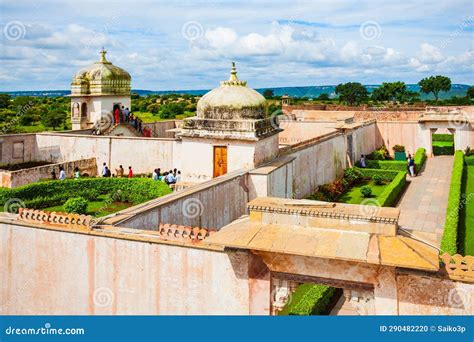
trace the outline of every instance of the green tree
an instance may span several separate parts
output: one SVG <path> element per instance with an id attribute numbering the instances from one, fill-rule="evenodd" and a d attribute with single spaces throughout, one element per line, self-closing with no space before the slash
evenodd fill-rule
<path id="1" fill-rule="evenodd" d="M 473 99 L 474 97 L 474 86 L 470 86 L 467 90 L 466 95 L 469 99 Z"/>
<path id="2" fill-rule="evenodd" d="M 373 100 L 380 101 L 403 101 L 407 93 L 406 83 L 398 81 L 396 82 L 385 82 L 380 86 L 373 91 L 371 96 Z"/>
<path id="3" fill-rule="evenodd" d="M 53 129 L 54 130 L 65 123 L 67 116 L 66 112 L 55 109 L 42 114 L 41 121 L 45 127 L 52 127 Z"/>
<path id="4" fill-rule="evenodd" d="M 422 92 L 427 94 L 431 92 L 434 96 L 437 102 L 439 98 L 439 91 L 449 91 L 451 88 L 451 82 L 450 78 L 442 75 L 438 75 L 436 76 L 432 76 L 422 79 L 418 84 Z"/>
<path id="5" fill-rule="evenodd" d="M 341 84 L 337 85 L 335 91 L 339 96 L 339 100 L 346 103 L 350 105 L 358 104 L 368 99 L 368 92 L 366 88 L 361 84 L 357 82 L 347 82 L 349 83 Z"/>
<path id="6" fill-rule="evenodd" d="M 267 89 L 263 92 L 263 96 L 267 99 L 272 99 L 274 95 L 274 91 L 271 89 Z"/>
<path id="7" fill-rule="evenodd" d="M 10 104 L 11 100 L 11 96 L 8 94 L 3 93 L 1 94 L 0 95 L 0 108 L 7 108 Z"/>
<path id="8" fill-rule="evenodd" d="M 326 101 L 330 99 L 329 95 L 327 93 L 323 93 L 318 96 L 318 100 Z"/>

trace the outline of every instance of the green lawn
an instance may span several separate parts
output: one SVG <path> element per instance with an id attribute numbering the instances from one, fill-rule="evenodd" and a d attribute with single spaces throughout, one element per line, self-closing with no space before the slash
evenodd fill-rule
<path id="1" fill-rule="evenodd" d="M 88 205 L 88 209 L 86 214 L 94 216 L 99 217 L 105 216 L 110 214 L 127 208 L 133 205 L 131 203 L 117 202 L 113 202 L 111 203 L 107 202 L 107 195 L 102 195 L 97 198 L 97 201 L 90 201 Z M 49 207 L 40 210 L 54 212 L 52 211 L 59 212 L 65 212 L 65 211 L 62 205 L 57 206 Z"/>
<path id="2" fill-rule="evenodd" d="M 362 195 L 360 191 L 361 187 L 368 185 L 372 188 L 372 195 L 370 198 L 376 199 L 385 189 L 389 183 L 381 185 L 376 185 L 374 181 L 370 180 L 365 180 L 353 186 L 337 200 L 340 202 L 352 204 L 359 204 L 368 199 Z"/>
<path id="3" fill-rule="evenodd" d="M 474 256 L 474 166 L 466 165 L 463 173 L 462 190 L 462 194 L 465 194 L 465 199 L 461 198 L 461 208 L 459 221 L 458 234 L 459 247 L 458 249 L 461 254 Z"/>
<path id="4" fill-rule="evenodd" d="M 149 123 L 153 122 L 169 120 L 170 119 L 161 119 L 159 115 L 158 114 L 154 115 L 153 113 L 147 112 L 139 112 L 137 111 L 132 113 L 139 118 L 145 123 Z M 176 118 L 178 120 L 184 119 L 184 118 L 193 116 L 196 114 L 193 112 L 185 112 L 185 113 L 181 115 L 177 115 Z"/>

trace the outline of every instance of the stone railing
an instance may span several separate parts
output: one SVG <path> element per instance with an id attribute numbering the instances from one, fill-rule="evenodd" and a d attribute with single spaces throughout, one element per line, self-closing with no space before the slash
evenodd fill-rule
<path id="1" fill-rule="evenodd" d="M 160 237 L 166 240 L 177 241 L 181 241 L 185 240 L 189 241 L 196 242 L 203 240 L 212 234 L 217 230 L 213 229 L 209 229 L 198 227 L 185 226 L 181 225 L 169 224 L 160 224 L 159 227 L 158 232 L 160 235 Z"/>
<path id="2" fill-rule="evenodd" d="M 70 214 L 62 213 L 51 212 L 36 210 L 32 209 L 20 208 L 18 214 L 18 220 L 30 223 L 39 224 L 61 225 L 66 226 L 90 227 L 91 223 L 92 217 L 87 215 Z"/>
<path id="3" fill-rule="evenodd" d="M 447 253 L 445 253 L 440 256 L 442 263 L 442 267 L 447 274 L 450 279 L 468 282 L 474 282 L 474 256 L 463 256 L 456 254 L 452 256 Z"/>

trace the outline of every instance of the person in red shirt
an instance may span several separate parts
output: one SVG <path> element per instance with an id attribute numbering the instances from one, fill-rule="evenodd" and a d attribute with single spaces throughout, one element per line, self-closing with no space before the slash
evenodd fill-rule
<path id="1" fill-rule="evenodd" d="M 133 173 L 132 168 L 130 165 L 129 168 L 128 178 L 133 178 Z"/>
<path id="2" fill-rule="evenodd" d="M 116 124 L 118 124 L 120 119 L 120 117 L 119 119 L 120 113 L 119 108 L 116 108 L 114 112 L 115 125 Z"/>

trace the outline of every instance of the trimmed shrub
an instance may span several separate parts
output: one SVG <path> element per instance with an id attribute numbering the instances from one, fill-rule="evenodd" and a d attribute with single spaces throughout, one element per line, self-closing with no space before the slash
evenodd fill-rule
<path id="1" fill-rule="evenodd" d="M 407 163 L 404 161 L 382 160 L 366 160 L 366 167 L 372 169 L 394 170 L 399 171 L 406 171 L 407 169 Z M 360 163 L 356 163 L 356 165 L 360 167 Z"/>
<path id="2" fill-rule="evenodd" d="M 474 166 L 474 156 L 465 156 L 464 159 L 464 163 L 469 166 Z"/>
<path id="3" fill-rule="evenodd" d="M 67 200 L 64 204 L 64 209 L 67 213 L 84 214 L 87 212 L 88 201 L 85 199 L 81 197 L 77 197 L 75 198 L 71 198 Z"/>
<path id="4" fill-rule="evenodd" d="M 433 141 L 432 146 L 434 155 L 453 155 L 454 153 L 454 142 L 437 141 Z"/>
<path id="5" fill-rule="evenodd" d="M 355 168 L 348 168 L 344 170 L 344 178 L 349 184 L 361 179 L 362 177 L 362 175 L 359 169 Z"/>
<path id="6" fill-rule="evenodd" d="M 418 172 L 423 166 L 427 158 L 426 151 L 426 149 L 424 148 L 418 148 L 414 156 L 415 167 L 417 171 Z"/>
<path id="7" fill-rule="evenodd" d="M 432 134 L 432 141 L 447 142 L 453 142 L 454 140 L 454 135 L 450 134 Z"/>
<path id="8" fill-rule="evenodd" d="M 386 188 L 379 196 L 378 199 L 380 206 L 385 207 L 389 207 L 394 205 L 399 197 L 400 193 L 402 192 L 405 187 L 406 183 L 406 172 L 398 172 L 396 176 Z"/>
<path id="9" fill-rule="evenodd" d="M 372 179 L 376 185 L 382 185 L 384 182 L 383 178 L 378 174 L 374 174 L 374 176 L 372 176 Z"/>
<path id="10" fill-rule="evenodd" d="M 459 150 L 455 152 L 449 193 L 446 217 L 443 234 L 441 242 L 441 251 L 453 255 L 457 253 L 457 237 L 459 217 L 459 211 L 461 196 L 462 177 L 464 165 L 464 155 L 462 151 Z"/>
<path id="11" fill-rule="evenodd" d="M 323 313 L 326 309 L 332 298 L 336 290 L 336 289 L 328 286 L 316 284 L 301 284 L 292 295 L 292 299 L 283 309 L 278 315 L 317 315 Z"/>
<path id="12" fill-rule="evenodd" d="M 360 172 L 362 178 L 371 179 L 376 175 L 380 176 L 384 181 L 391 181 L 397 176 L 400 171 L 381 169 L 359 168 L 356 169 Z M 406 169 L 402 171 L 406 173 Z"/>
<path id="13" fill-rule="evenodd" d="M 394 152 L 405 152 L 405 147 L 402 145 L 394 145 L 393 148 Z"/>
<path id="14" fill-rule="evenodd" d="M 365 197 L 370 197 L 372 194 L 372 188 L 370 186 L 366 185 L 364 187 L 363 185 L 360 189 L 361 194 Z"/>

